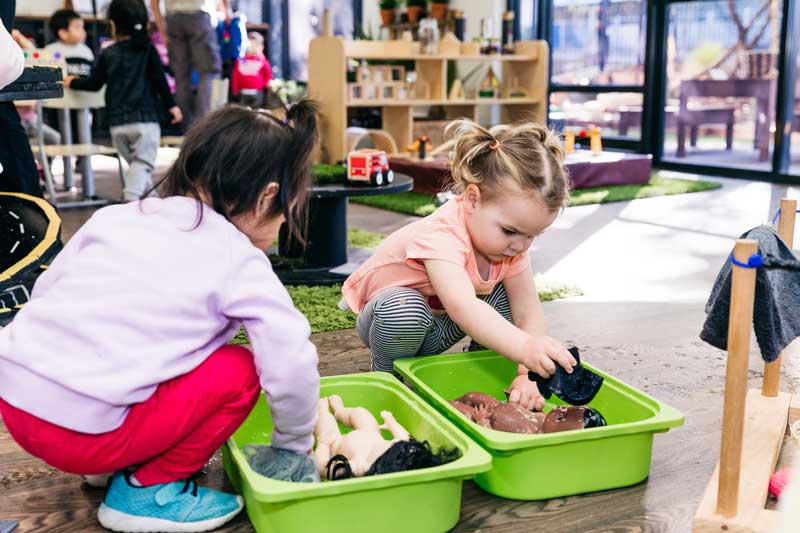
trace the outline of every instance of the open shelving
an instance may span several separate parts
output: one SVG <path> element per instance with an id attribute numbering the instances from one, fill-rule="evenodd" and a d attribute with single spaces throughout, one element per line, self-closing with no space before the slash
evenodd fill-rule
<path id="1" fill-rule="evenodd" d="M 310 41 L 308 94 L 320 104 L 321 118 L 322 161 L 335 162 L 343 159 L 347 150 L 347 109 L 352 108 L 381 108 L 382 129 L 391 135 L 401 149 L 413 142 L 414 109 L 423 106 L 443 106 L 448 119 L 462 117 L 477 119 L 479 109 L 488 106 L 499 106 L 501 122 L 524 120 L 545 121 L 548 72 L 548 44 L 543 41 L 523 41 L 515 43 L 515 54 L 477 55 L 473 54 L 443 53 L 428 55 L 413 52 L 414 43 L 406 41 L 347 41 L 340 37 L 322 36 Z M 348 60 L 367 60 L 374 64 L 383 61 L 413 61 L 417 79 L 417 86 L 425 86 L 426 98 L 401 98 L 350 99 L 347 78 Z M 490 62 L 502 83 L 499 97 L 448 98 L 447 74 L 449 61 L 470 62 Z M 511 96 L 509 92 L 520 88 L 525 96 Z"/>

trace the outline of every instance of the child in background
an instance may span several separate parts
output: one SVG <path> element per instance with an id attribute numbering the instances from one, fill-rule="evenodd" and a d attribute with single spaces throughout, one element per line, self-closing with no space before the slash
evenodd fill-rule
<path id="1" fill-rule="evenodd" d="M 138 200 L 152 185 L 152 175 L 160 142 L 160 108 L 171 114 L 173 125 L 182 121 L 181 110 L 175 103 L 166 81 L 161 60 L 147 33 L 148 15 L 142 0 L 113 0 L 109 6 L 108 11 L 115 43 L 103 50 L 90 78 L 77 78 L 70 76 L 65 79 L 65 86 L 78 90 L 96 91 L 108 84 L 105 96 L 107 117 L 113 144 L 130 166 L 125 176 L 124 199 L 128 201 Z"/>
<path id="2" fill-rule="evenodd" d="M 249 46 L 244 16 L 237 13 L 233 17 L 226 21 L 226 17 L 220 17 L 217 27 L 217 33 L 220 49 L 220 55 L 222 62 L 222 77 L 226 79 L 230 79 L 236 62 L 244 58 Z"/>
<path id="3" fill-rule="evenodd" d="M 557 363 L 570 372 L 576 361 L 558 340 L 545 336 L 546 328 L 542 307 L 538 298 L 528 252 L 533 240 L 551 225 L 568 200 L 569 184 L 563 165 L 563 148 L 557 136 L 540 124 L 499 125 L 490 130 L 466 119 L 448 125 L 457 129 L 452 173 L 459 196 L 449 201 L 428 217 L 410 224 L 390 235 L 364 264 L 345 281 L 342 290 L 345 305 L 358 313 L 357 330 L 363 342 L 370 348 L 373 370 L 392 371 L 394 359 L 442 353 L 467 334 L 472 338 L 471 350 L 487 347 L 518 363 L 518 372 L 509 387 L 509 401 L 528 409 L 542 410 L 545 402 L 534 383 L 527 378 L 529 369 L 545 377 L 554 373 Z"/>
<path id="4" fill-rule="evenodd" d="M 265 107 L 265 92 L 272 77 L 271 67 L 264 53 L 264 37 L 255 31 L 248 34 L 249 42 L 248 52 L 244 58 L 236 62 L 231 82 L 231 91 L 233 95 L 239 97 L 239 102 L 243 105 L 255 108 Z"/>
<path id="5" fill-rule="evenodd" d="M 163 180 L 163 197 L 107 207 L 97 211 L 75 235 L 38 280 L 30 300 L 8 327 L 0 329 L 0 413 L 11 436 L 27 451 L 65 472 L 87 475 L 116 472 L 97 516 L 102 526 L 117 531 L 206 531 L 225 523 L 242 509 L 242 497 L 197 486 L 189 480 L 244 421 L 264 389 L 274 423 L 271 446 L 307 456 L 311 452 L 319 391 L 316 350 L 310 339 L 310 326 L 272 270 L 264 251 L 273 243 L 283 222 L 296 235 L 310 180 L 310 154 L 316 142 L 315 108 L 306 101 L 289 109 L 286 123 L 264 112 L 229 105 L 207 116 L 188 131 L 179 156 Z M 244 324 L 253 349 L 226 344 Z"/>
<path id="6" fill-rule="evenodd" d="M 66 61 L 67 76 L 86 77 L 90 76 L 95 58 L 91 49 L 85 44 L 86 34 L 84 27 L 84 22 L 78 13 L 70 9 L 63 9 L 55 12 L 50 19 L 50 27 L 58 40 L 45 46 L 45 50 L 53 54 L 59 54 Z"/>

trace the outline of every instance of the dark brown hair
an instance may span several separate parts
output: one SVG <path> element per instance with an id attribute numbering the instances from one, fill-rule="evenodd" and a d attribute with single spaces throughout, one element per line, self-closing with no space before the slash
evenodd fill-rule
<path id="1" fill-rule="evenodd" d="M 552 210 L 558 210 L 566 206 L 569 199 L 570 182 L 563 164 L 564 150 L 559 136 L 541 124 L 530 122 L 507 125 L 498 125 L 488 129 L 466 118 L 448 123 L 446 133 L 455 130 L 454 158 L 451 171 L 457 193 L 463 192 L 469 184 L 474 184 L 490 199 L 503 189 L 504 180 L 511 180 L 524 192 L 538 194 L 545 206 Z"/>
<path id="2" fill-rule="evenodd" d="M 193 196 L 199 204 L 198 224 L 202 221 L 203 199 L 210 203 L 213 209 L 228 220 L 255 209 L 260 198 L 269 183 L 278 183 L 280 187 L 278 195 L 266 214 L 267 220 L 284 213 L 290 234 L 302 242 L 307 194 L 311 183 L 310 157 L 317 140 L 317 106 L 310 100 L 303 100 L 288 109 L 285 121 L 266 111 L 230 105 L 211 113 L 193 125 L 186 134 L 179 156 L 162 180 L 153 188 L 160 188 L 162 196 Z"/>

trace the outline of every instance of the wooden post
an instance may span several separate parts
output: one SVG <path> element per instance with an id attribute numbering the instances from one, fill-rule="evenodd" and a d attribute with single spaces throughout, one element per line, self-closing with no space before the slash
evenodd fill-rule
<path id="1" fill-rule="evenodd" d="M 778 232 L 781 238 L 789 248 L 793 248 L 793 242 L 797 204 L 797 200 L 784 198 L 780 202 L 780 215 L 778 221 Z M 774 397 L 778 395 L 780 383 L 780 372 L 782 355 L 780 353 L 778 357 L 774 362 L 765 364 L 762 388 L 762 394 L 765 396 Z"/>
<path id="2" fill-rule="evenodd" d="M 740 267 L 732 265 L 732 282 L 728 340 L 728 355 L 723 412 L 723 419 L 717 504 L 717 513 L 731 518 L 737 514 L 745 406 L 747 386 L 747 375 L 755 291 L 756 269 Z M 739 261 L 746 263 L 751 255 L 757 252 L 758 243 L 754 240 L 741 239 L 736 242 L 733 256 Z"/>

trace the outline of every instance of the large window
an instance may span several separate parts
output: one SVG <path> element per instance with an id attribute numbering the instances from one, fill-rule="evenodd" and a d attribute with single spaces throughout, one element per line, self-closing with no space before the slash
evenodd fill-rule
<path id="1" fill-rule="evenodd" d="M 639 0 L 597 0 L 593 1 L 555 0 L 553 4 L 552 26 L 550 43 L 552 48 L 552 80 L 553 84 L 578 85 L 612 84 L 619 85 L 643 84 L 644 79 L 644 48 L 646 29 L 646 3 Z"/>
<path id="2" fill-rule="evenodd" d="M 552 0 L 540 2 L 540 13 L 544 22 L 541 37 L 547 39 L 551 45 L 550 124 L 559 129 L 565 127 L 579 129 L 594 126 L 601 128 L 604 138 L 613 140 L 611 144 L 629 148 L 639 148 L 642 134 L 643 98 L 645 71 L 645 46 L 647 30 L 647 0 Z"/>
<path id="3" fill-rule="evenodd" d="M 767 170 L 771 169 L 775 120 L 782 2 L 775 0 L 715 0 L 673 3 L 667 9 L 665 113 L 663 145 L 663 160 L 683 163 Z"/>

